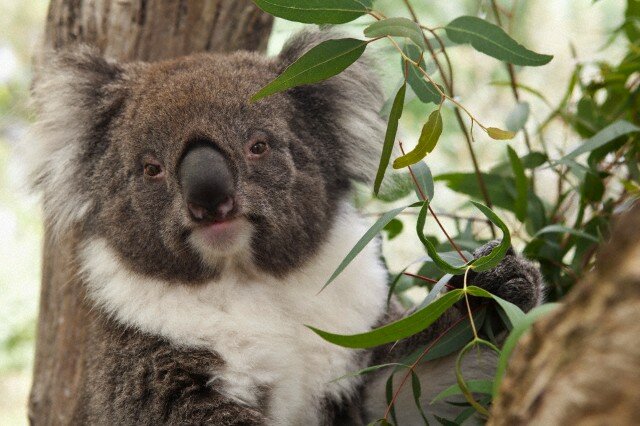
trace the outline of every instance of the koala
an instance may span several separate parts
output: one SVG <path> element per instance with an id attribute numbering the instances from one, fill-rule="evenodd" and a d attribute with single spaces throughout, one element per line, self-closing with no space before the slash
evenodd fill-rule
<path id="1" fill-rule="evenodd" d="M 369 182 L 380 154 L 386 122 L 378 115 L 384 102 L 377 80 L 364 58 L 339 75 L 321 83 L 297 87 L 251 104 L 249 98 L 313 45 L 333 36 L 323 32 L 304 32 L 292 38 L 277 57 L 270 58 L 254 53 L 200 54 L 154 63 L 121 63 L 105 59 L 90 48 L 77 45 L 72 51 L 54 53 L 44 63 L 33 86 L 33 103 L 38 116 L 29 145 L 32 186 L 42 194 L 44 217 L 55 238 L 73 230 L 80 238 L 76 255 L 91 312 L 87 326 L 92 347 L 75 424 L 358 425 L 379 418 L 384 397 L 381 374 L 333 380 L 372 364 L 397 359 L 433 338 L 463 313 L 454 308 L 423 333 L 396 345 L 367 351 L 342 348 L 326 342 L 306 328 L 306 324 L 345 334 L 364 332 L 404 315 L 395 303 L 387 309 L 388 273 L 380 259 L 378 242 L 368 245 L 330 286 L 318 293 L 324 282 L 369 227 L 350 202 L 353 182 Z M 542 284 L 536 268 L 511 252 L 497 269 L 476 276 L 471 280 L 528 310 L 540 301 Z M 423 387 L 436 390 L 455 382 L 450 358 L 447 365 L 428 366 Z"/>

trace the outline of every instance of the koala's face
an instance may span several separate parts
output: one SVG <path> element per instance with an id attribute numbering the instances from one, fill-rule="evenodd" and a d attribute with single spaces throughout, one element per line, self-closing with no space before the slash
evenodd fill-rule
<path id="1" fill-rule="evenodd" d="M 365 180 L 362 170 L 370 171 L 379 150 L 374 148 L 383 125 L 377 115 L 380 105 L 379 94 L 369 74 L 358 74 L 364 66 L 358 64 L 340 80 L 296 89 L 252 103 L 248 99 L 305 49 L 311 41 L 305 34 L 277 59 L 267 59 L 254 54 L 198 55 L 160 63 L 121 65 L 109 63 L 88 53 L 66 57 L 55 69 L 68 73 L 61 83 L 45 79 L 35 89 L 42 116 L 39 133 L 64 134 L 65 120 L 78 145 L 49 148 L 68 152 L 67 169 L 46 164 L 35 176 L 45 193 L 45 212 L 49 204 L 52 223 L 81 224 L 85 236 L 105 238 L 129 266 L 137 271 L 171 280 L 192 282 L 214 277 L 226 267 L 282 275 L 308 259 L 326 235 L 340 201 L 346 197 L 352 179 Z M 67 115 L 56 111 L 44 92 L 57 84 L 67 99 Z M 363 108 L 355 118 L 343 116 Z"/>

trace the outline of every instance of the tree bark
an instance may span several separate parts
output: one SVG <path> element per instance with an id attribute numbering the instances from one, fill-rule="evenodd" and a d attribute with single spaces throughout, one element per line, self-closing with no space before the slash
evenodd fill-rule
<path id="1" fill-rule="evenodd" d="M 265 50 L 273 19 L 247 0 L 51 0 L 45 30 L 45 47 L 57 49 L 79 43 L 93 44 L 106 56 L 125 61 L 135 60 L 154 61 L 201 51 Z M 29 403 L 29 417 L 50 424 L 69 424 L 82 403 L 81 397 L 85 374 L 84 365 L 91 353 L 86 327 L 90 308 L 85 300 L 84 287 L 75 262 L 77 238 L 72 232 L 54 243 L 46 223 L 40 305 L 33 383 Z"/>
<path id="2" fill-rule="evenodd" d="M 640 202 L 618 221 L 609 243 L 599 251 L 597 270 L 576 286 L 564 301 L 561 308 L 535 325 L 532 330 L 519 344 L 514 352 L 506 375 L 492 410 L 491 425 L 563 425 L 570 424 L 619 425 L 636 424 L 640 418 Z"/>

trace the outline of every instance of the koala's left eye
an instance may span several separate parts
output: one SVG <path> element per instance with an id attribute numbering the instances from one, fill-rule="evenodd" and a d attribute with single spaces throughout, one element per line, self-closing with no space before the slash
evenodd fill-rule
<path id="1" fill-rule="evenodd" d="M 250 152 L 255 155 L 259 155 L 263 154 L 267 151 L 268 147 L 268 145 L 264 142 L 257 142 L 250 147 Z"/>
<path id="2" fill-rule="evenodd" d="M 265 155 L 270 149 L 266 135 L 262 133 L 258 133 L 251 138 L 245 147 L 246 153 L 249 158 L 257 159 Z"/>
<path id="3" fill-rule="evenodd" d="M 163 171 L 162 167 L 159 163 L 153 162 L 146 162 L 144 165 L 144 174 L 149 177 L 154 178 L 158 178 L 162 177 L 163 173 Z"/>

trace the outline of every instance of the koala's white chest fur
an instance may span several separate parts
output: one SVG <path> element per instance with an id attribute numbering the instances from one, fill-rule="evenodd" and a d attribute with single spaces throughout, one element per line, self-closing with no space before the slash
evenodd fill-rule
<path id="1" fill-rule="evenodd" d="M 330 381 L 359 368 L 357 352 L 329 344 L 310 331 L 305 324 L 340 333 L 363 332 L 373 327 L 383 311 L 387 292 L 386 273 L 378 259 L 377 246 L 370 244 L 328 288 L 317 294 L 324 283 L 343 258 L 367 229 L 362 219 L 351 209 L 345 209 L 337 218 L 327 240 L 314 258 L 282 281 L 268 276 L 251 282 L 231 275 L 199 287 L 182 286 L 139 275 L 127 270 L 104 240 L 87 241 L 81 255 L 91 298 L 121 322 L 163 337 L 176 344 L 188 347 L 208 348 L 221 356 L 225 362 L 223 373 L 212 374 L 211 381 L 230 397 L 247 404 L 256 404 L 261 389 L 269 392 L 269 416 L 274 424 L 315 424 L 318 420 L 317 409 L 323 397 L 339 400 L 357 384 L 355 380 Z"/>

